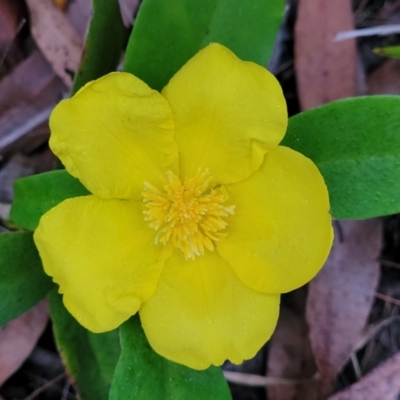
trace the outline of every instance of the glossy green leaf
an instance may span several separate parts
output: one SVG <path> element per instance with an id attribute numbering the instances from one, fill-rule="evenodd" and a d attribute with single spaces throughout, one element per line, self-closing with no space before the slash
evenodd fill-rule
<path id="1" fill-rule="evenodd" d="M 328 187 L 331 203 L 331 211 L 334 218 L 341 219 L 361 219 L 396 213 L 400 211 L 400 96 L 370 96 L 368 97 L 352 98 L 338 101 L 307 111 L 290 118 L 288 130 L 282 144 L 297 150 L 313 160 L 319 168 Z"/>
<path id="2" fill-rule="evenodd" d="M 11 233 L 0 233 L 0 326 L 2 326 L 28 310 L 46 296 L 53 286 L 51 279 L 44 273 L 38 253 L 34 244 L 31 232 L 15 232 Z"/>
<path id="3" fill-rule="evenodd" d="M 71 95 L 77 92 L 83 85 L 108 73 L 115 70 L 121 58 L 122 52 L 126 44 L 128 37 L 128 30 L 123 26 L 118 0 L 92 0 L 93 8 L 93 16 L 90 22 L 83 55 L 79 69 L 75 77 Z"/>
<path id="4" fill-rule="evenodd" d="M 15 182 L 14 187 L 14 201 L 11 210 L 11 219 L 19 226 L 26 229 L 35 230 L 42 215 L 65 199 L 72 197 L 83 196 L 89 194 L 86 188 L 75 178 L 70 175 L 63 169 L 22 178 Z"/>
<path id="5" fill-rule="evenodd" d="M 203 371 L 196 371 L 170 361 L 156 354 L 149 345 L 142 329 L 139 317 L 134 316 L 120 327 L 122 353 L 116 369 L 109 400 L 152 400 L 156 399 L 171 400 L 227 400 L 231 398 L 228 386 L 219 368 L 213 367 Z"/>
<path id="6" fill-rule="evenodd" d="M 117 331 L 113 331 L 100 334 L 94 334 L 88 331 L 79 324 L 69 313 L 63 305 L 61 297 L 55 288 L 49 295 L 49 301 L 55 339 L 70 378 L 78 391 L 80 400 L 107 400 L 109 395 L 109 390 L 116 364 L 120 354 L 119 336 Z"/>
<path id="7" fill-rule="evenodd" d="M 386 47 L 378 48 L 373 49 L 374 53 L 378 54 L 379 55 L 393 58 L 398 59 L 400 59 L 400 46 L 390 46 Z"/>
<path id="8" fill-rule="evenodd" d="M 274 44 L 275 37 L 282 20 L 285 4 L 284 0 L 260 0 L 254 1 L 232 0 L 204 0 L 200 1 L 186 0 L 144 0 L 139 10 L 127 48 L 124 69 L 142 79 L 153 88 L 158 90 L 162 89 L 173 75 L 179 70 L 182 65 L 202 48 L 212 42 L 218 42 L 230 48 L 241 59 L 255 62 L 261 65 L 266 66 L 271 56 Z"/>

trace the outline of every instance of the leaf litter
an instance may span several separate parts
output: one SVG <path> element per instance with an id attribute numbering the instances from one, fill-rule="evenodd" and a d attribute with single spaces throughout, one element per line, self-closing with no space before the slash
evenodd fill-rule
<path id="1" fill-rule="evenodd" d="M 30 354 L 34 348 L 39 338 L 42 334 L 48 322 L 48 308 L 46 300 L 42 302 L 15 320 L 12 321 L 0 330 L 0 388 L 4 383 L 22 364 Z"/>
<path id="2" fill-rule="evenodd" d="M 232 390 L 234 400 L 252 399 L 299 400 L 395 399 L 400 390 L 398 381 L 400 336 L 400 269 L 392 265 L 400 265 L 400 217 L 394 216 L 379 221 L 339 222 L 334 251 L 322 272 L 309 286 L 283 296 L 281 316 L 272 340 L 255 357 L 239 366 L 225 365 L 227 379 L 233 381 Z M 87 21 L 91 13 L 90 0 L 58 1 L 19 1 L 0 0 L 0 17 L 6 20 L 0 24 L 0 172 L 15 180 L 29 158 L 35 159 L 33 171 L 51 169 L 54 165 L 45 143 L 49 134 L 47 124 L 48 112 L 66 92 L 78 67 Z M 280 33 L 278 57 L 274 62 L 274 68 L 281 82 L 288 100 L 290 115 L 311 107 L 339 98 L 362 93 L 363 70 L 367 73 L 367 93 L 399 93 L 399 62 L 386 61 L 372 53 L 372 48 L 397 43 L 395 38 L 363 38 L 357 41 L 344 41 L 336 45 L 329 38 L 340 31 L 400 22 L 400 1 L 354 0 L 352 11 L 348 1 L 329 2 L 304 0 L 288 0 L 286 17 Z M 0 391 L 5 400 L 20 399 L 35 393 L 48 400 L 75 399 L 75 394 L 66 380 L 55 382 L 63 371 L 47 328 L 32 354 L 24 353 L 25 364 L 5 382 Z M 133 22 L 136 0 L 121 0 L 120 4 L 125 7 L 125 23 Z M 38 371 L 54 369 L 57 373 L 43 377 L 26 378 L 26 374 L 32 374 L 29 364 Z M 26 4 L 36 13 L 29 27 L 23 21 L 28 19 Z M 59 56 L 54 50 L 58 46 L 68 49 L 69 56 Z M 378 262 L 381 245 L 383 259 L 378 289 L 379 270 Z M 0 203 L 7 206 L 10 200 L 8 194 Z M 51 20 L 54 15 L 61 23 L 57 27 Z M 54 8 L 50 3 L 59 3 L 63 11 Z M 15 395 L 23 382 L 27 388 Z M 11 3 L 20 5 L 15 10 Z M 382 236 L 380 223 L 385 228 Z M 0 229 L 4 229 L 0 216 Z M 381 67 L 380 78 L 376 78 Z"/>
<path id="3" fill-rule="evenodd" d="M 319 385 L 320 398 L 325 398 L 333 389 L 333 385 L 336 377 L 350 356 L 354 344 L 361 335 L 366 325 L 378 283 L 380 271 L 378 259 L 380 254 L 382 243 L 382 222 L 378 219 L 360 221 L 342 221 L 337 223 L 335 231 L 335 242 L 327 262 L 315 279 L 310 282 L 306 310 L 306 316 L 309 327 L 309 337 L 320 376 Z"/>

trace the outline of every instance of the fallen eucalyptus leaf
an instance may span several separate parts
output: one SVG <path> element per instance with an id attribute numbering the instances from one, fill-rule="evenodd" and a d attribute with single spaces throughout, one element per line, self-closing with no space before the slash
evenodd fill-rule
<path id="1" fill-rule="evenodd" d="M 329 397 L 328 400 L 397 400 L 400 392 L 400 382 L 399 378 L 400 364 L 400 352 L 399 352 L 377 367 L 359 381 L 351 386 L 347 389 L 334 395 Z"/>
<path id="2" fill-rule="evenodd" d="M 80 38 L 76 31 L 72 27 L 64 13 L 54 4 L 52 0 L 26 0 L 30 12 L 31 22 L 31 32 L 38 46 L 43 54 L 52 66 L 54 71 L 63 81 L 68 87 L 72 86 L 73 78 L 78 69 L 82 53 L 82 43 Z"/>
<path id="3" fill-rule="evenodd" d="M 377 260 L 382 246 L 382 222 L 378 219 L 360 221 L 340 221 L 340 228 L 335 230 L 335 242 L 327 262 L 315 279 L 310 282 L 307 303 L 306 315 L 310 330 L 309 335 L 311 344 L 320 376 L 320 387 L 319 391 L 322 398 L 331 392 L 334 379 L 349 358 L 352 350 L 361 334 L 365 326 L 373 301 L 380 274 L 379 264 Z"/>
<path id="4" fill-rule="evenodd" d="M 35 346 L 39 338 L 43 332 L 48 322 L 48 306 L 46 301 L 42 301 L 30 310 L 8 324 L 0 330 L 0 387 L 10 377 L 16 372 L 30 354 Z"/>

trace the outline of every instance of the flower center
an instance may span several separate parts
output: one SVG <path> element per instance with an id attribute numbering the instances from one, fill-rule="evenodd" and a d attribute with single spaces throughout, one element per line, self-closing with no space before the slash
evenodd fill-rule
<path id="1" fill-rule="evenodd" d="M 158 231 L 155 240 L 156 244 L 161 243 L 165 245 L 171 240 L 173 244 L 184 252 L 186 259 L 191 259 L 204 254 L 205 249 L 214 250 L 214 243 L 227 235 L 224 231 L 228 224 L 224 219 L 229 215 L 233 215 L 235 206 L 228 206 L 224 205 L 228 197 L 217 188 L 209 188 L 212 178 L 208 170 L 199 169 L 193 177 L 185 179 L 183 183 L 173 172 L 167 172 L 167 182 L 161 191 L 147 182 L 144 183 L 145 187 L 143 194 L 145 207 L 144 212 L 145 220 L 149 222 L 149 226 Z"/>

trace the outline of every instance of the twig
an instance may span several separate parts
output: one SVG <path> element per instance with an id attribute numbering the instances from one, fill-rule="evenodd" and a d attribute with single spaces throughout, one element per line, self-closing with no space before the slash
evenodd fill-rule
<path id="1" fill-rule="evenodd" d="M 357 357 L 355 353 L 356 352 L 352 352 L 350 356 L 354 371 L 357 378 L 359 381 L 362 377 L 362 374 L 359 362 Z"/>
<path id="2" fill-rule="evenodd" d="M 28 396 L 22 400 L 32 400 L 40 394 L 48 389 L 56 383 L 62 379 L 65 378 L 65 373 L 62 373 L 53 379 L 49 381 L 39 388 L 37 389 Z"/>
<path id="3" fill-rule="evenodd" d="M 70 384 L 68 380 L 69 379 L 67 379 L 64 386 L 62 394 L 62 396 L 61 400 L 67 400 L 68 396 L 69 398 L 69 392 Z"/>
<path id="4" fill-rule="evenodd" d="M 387 260 L 381 259 L 380 262 L 382 265 L 394 268 L 400 269 L 400 263 L 395 262 Z"/>
<path id="5" fill-rule="evenodd" d="M 353 348 L 353 352 L 357 352 L 369 342 L 377 335 L 380 334 L 383 329 L 385 329 L 393 323 L 400 323 L 400 316 L 396 315 L 385 319 L 377 323 L 368 326 L 367 330 L 364 334 L 358 341 Z"/>
<path id="6" fill-rule="evenodd" d="M 390 296 L 380 293 L 375 293 L 375 297 L 385 301 L 389 303 L 391 303 L 400 306 L 400 300 L 394 298 Z"/>
<path id="7" fill-rule="evenodd" d="M 354 13 L 354 14 L 357 18 L 365 9 L 368 2 L 368 0 L 362 0 L 361 2 Z"/>
<path id="8" fill-rule="evenodd" d="M 293 385 L 309 383 L 317 378 L 313 377 L 305 379 L 290 379 L 274 377 L 269 377 L 258 375 L 237 372 L 229 371 L 223 371 L 226 380 L 232 383 L 238 384 L 246 386 L 259 387 L 272 386 Z"/>
<path id="9" fill-rule="evenodd" d="M 400 25 L 384 25 L 382 26 L 378 26 L 370 28 L 359 29 L 355 30 L 340 32 L 335 36 L 335 41 L 341 41 L 361 37 L 372 36 L 377 35 L 382 36 L 400 33 Z"/>

